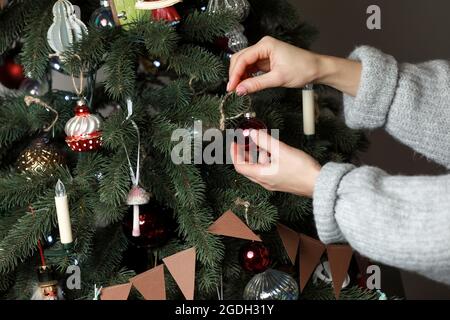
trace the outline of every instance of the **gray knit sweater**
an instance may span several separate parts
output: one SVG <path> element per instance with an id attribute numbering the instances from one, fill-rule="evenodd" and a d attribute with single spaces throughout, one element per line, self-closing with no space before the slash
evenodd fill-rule
<path id="1" fill-rule="evenodd" d="M 328 163 L 321 171 L 314 193 L 314 214 L 320 238 L 325 244 L 348 242 L 355 250 L 375 261 L 421 274 L 430 278 L 450 285 L 450 174 L 439 176 L 391 176 L 379 169 L 367 166 L 358 168 L 349 164 Z M 397 63 L 394 58 L 370 47 L 359 47 L 351 54 L 350 59 L 361 61 L 363 66 L 361 85 L 356 97 L 344 96 L 344 111 L 346 122 L 350 127 L 372 129 L 382 127 L 390 134 L 419 153 L 450 169 L 450 63 L 446 61 L 433 61 L 415 65 Z"/>

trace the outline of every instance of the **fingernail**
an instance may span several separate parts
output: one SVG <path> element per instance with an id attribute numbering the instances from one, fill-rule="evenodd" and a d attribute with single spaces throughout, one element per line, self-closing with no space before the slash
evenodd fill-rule
<path id="1" fill-rule="evenodd" d="M 238 96 L 242 96 L 247 95 L 248 91 L 246 87 L 245 89 L 245 87 L 241 85 L 236 88 L 236 92 Z"/>
<path id="2" fill-rule="evenodd" d="M 229 92 L 230 90 L 230 82 L 228 82 L 226 87 L 226 91 Z"/>

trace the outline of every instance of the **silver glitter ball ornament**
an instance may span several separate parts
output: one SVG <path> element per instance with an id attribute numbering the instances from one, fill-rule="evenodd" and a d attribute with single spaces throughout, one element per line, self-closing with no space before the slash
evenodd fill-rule
<path id="1" fill-rule="evenodd" d="M 297 282 L 292 277 L 286 273 L 272 269 L 269 269 L 254 276 L 245 287 L 243 297 L 246 300 L 297 300 L 299 296 L 299 290 Z"/>
<path id="2" fill-rule="evenodd" d="M 251 8 L 250 3 L 246 0 L 209 0 L 209 2 L 206 11 L 211 13 L 224 12 L 232 12 L 240 21 L 244 21 L 248 16 Z"/>

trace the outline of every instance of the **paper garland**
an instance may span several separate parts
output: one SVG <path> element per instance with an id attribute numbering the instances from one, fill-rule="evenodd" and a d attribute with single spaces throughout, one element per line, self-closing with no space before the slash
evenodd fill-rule
<path id="1" fill-rule="evenodd" d="M 347 245 L 329 245 L 327 246 L 318 240 L 303 234 L 299 234 L 293 230 L 281 224 L 277 226 L 277 230 L 292 264 L 295 264 L 297 253 L 299 254 L 299 279 L 300 291 L 303 291 L 317 266 L 318 266 L 325 251 L 327 252 L 333 282 L 333 286 L 336 299 L 339 299 L 341 289 L 346 276 L 353 255 L 353 251 L 351 247 Z"/>
<path id="2" fill-rule="evenodd" d="M 129 283 L 105 288 L 101 289 L 101 300 L 127 300 L 130 290 L 132 285 L 141 293 L 145 300 L 166 300 L 166 294 L 164 268 L 165 265 L 169 271 L 187 300 L 194 300 L 195 282 L 196 260 L 196 252 L 195 248 L 190 248 L 163 259 L 164 263 L 134 277 L 129 280 Z"/>
<path id="3" fill-rule="evenodd" d="M 245 223 L 230 210 L 226 212 L 209 227 L 208 231 L 213 234 L 220 235 L 237 238 L 248 240 L 262 242 L 261 238 L 254 233 Z"/>
<path id="4" fill-rule="evenodd" d="M 196 249 L 194 247 L 177 253 L 163 259 L 164 264 L 149 270 L 130 279 L 130 283 L 102 289 L 101 300 L 126 300 L 132 285 L 141 293 L 146 300 L 166 300 L 164 272 L 165 265 L 179 287 L 186 300 L 193 300 L 195 289 Z M 305 287 L 319 263 L 324 252 L 327 251 L 332 277 L 335 296 L 338 300 L 353 254 L 353 249 L 347 245 L 325 245 L 320 241 L 306 235 L 300 234 L 289 228 L 280 224 L 277 229 L 286 251 L 292 263 L 295 264 L 297 253 L 299 257 L 299 273 L 300 291 L 303 291 Z M 208 228 L 209 233 L 254 241 L 261 241 L 261 238 L 254 233 L 242 220 L 229 209 Z"/>
<path id="5" fill-rule="evenodd" d="M 163 259 L 163 261 L 169 271 L 180 289 L 187 300 L 194 300 L 195 278 L 196 256 L 196 252 L 195 248 L 190 248 L 169 257 Z"/>
<path id="6" fill-rule="evenodd" d="M 100 293 L 101 300 L 127 300 L 131 289 L 132 285 L 131 283 L 125 283 L 127 284 L 123 284 L 109 287 L 101 289 L 101 295 Z"/>
<path id="7" fill-rule="evenodd" d="M 330 267 L 334 290 L 336 299 L 338 299 L 342 288 L 342 285 L 346 277 L 353 253 L 352 248 L 346 245 L 327 245 L 327 251 L 328 259 Z"/>
<path id="8" fill-rule="evenodd" d="M 316 267 L 320 262 L 320 260 L 326 248 L 324 244 L 318 240 L 315 239 L 302 234 L 300 235 L 299 256 L 299 269 L 300 291 L 302 292 L 310 278 Z"/>
<path id="9" fill-rule="evenodd" d="M 145 300 L 166 300 L 165 282 L 164 273 L 164 265 L 160 265 L 156 267 L 138 275 L 130 279 L 130 281 L 137 290 L 141 293 Z"/>
<path id="10" fill-rule="evenodd" d="M 295 231 L 281 224 L 277 225 L 277 230 L 279 234 L 285 248 L 286 252 L 291 260 L 292 264 L 295 264 L 296 259 L 298 251 L 298 248 L 300 240 L 300 235 Z"/>

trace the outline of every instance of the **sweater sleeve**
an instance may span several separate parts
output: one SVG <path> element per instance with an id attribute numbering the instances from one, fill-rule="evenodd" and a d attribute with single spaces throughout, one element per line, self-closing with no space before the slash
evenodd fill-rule
<path id="1" fill-rule="evenodd" d="M 433 279 L 450 285 L 450 175 L 431 177 L 425 176 L 409 177 L 388 175 L 382 170 L 370 167 L 357 168 L 352 165 L 345 164 L 329 163 L 323 167 L 316 184 L 313 203 L 315 219 L 320 238 L 326 244 L 347 241 L 355 250 L 372 259 L 388 265 L 419 273 Z"/>
<path id="2" fill-rule="evenodd" d="M 444 166 L 450 167 L 450 64 L 446 61 L 433 61 L 415 65 L 411 64 L 400 64 L 391 56 L 385 54 L 374 48 L 364 46 L 358 48 L 350 55 L 350 59 L 361 61 L 363 66 L 360 86 L 356 98 L 344 94 L 344 112 L 347 125 L 352 128 L 359 129 L 365 128 L 370 129 L 384 127 L 387 132 L 416 151 Z"/>

